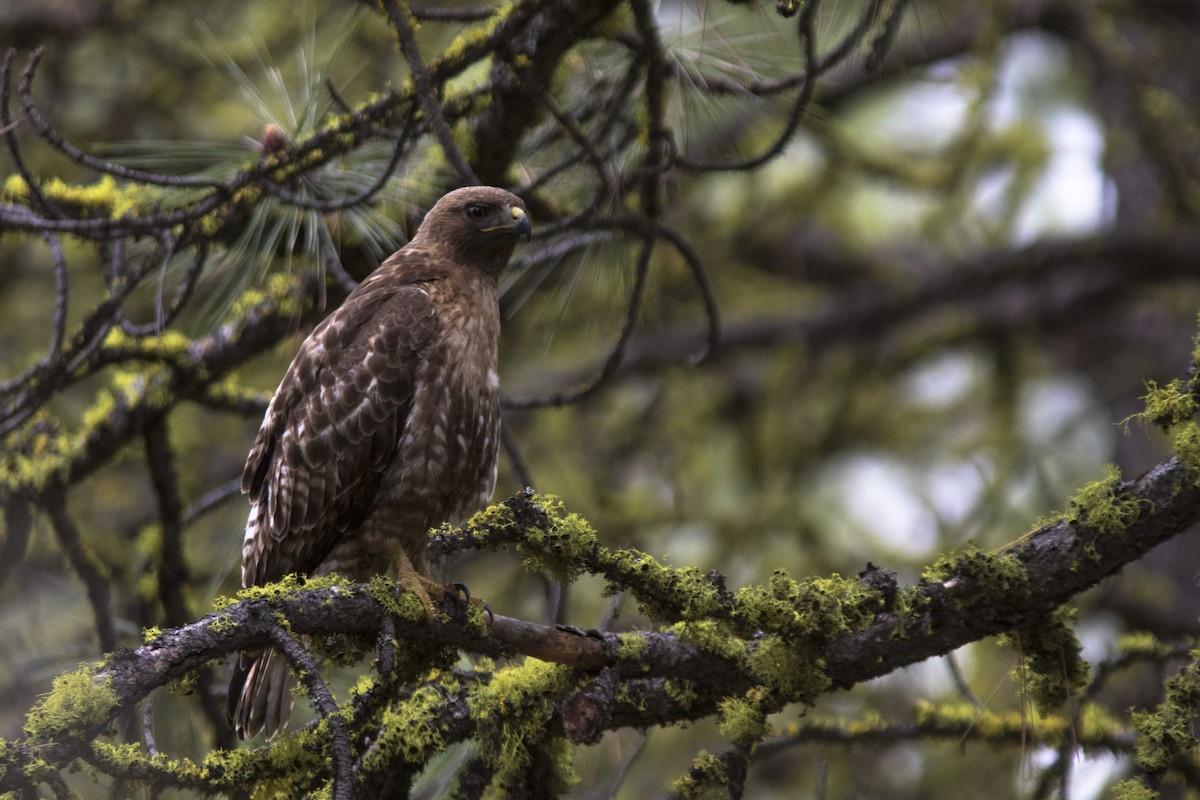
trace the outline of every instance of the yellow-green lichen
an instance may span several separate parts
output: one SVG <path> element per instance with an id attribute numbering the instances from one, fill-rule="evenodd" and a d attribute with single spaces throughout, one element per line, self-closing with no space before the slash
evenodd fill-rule
<path id="1" fill-rule="evenodd" d="M 1136 734 L 1135 755 L 1138 767 L 1147 772 L 1164 770 L 1178 758 L 1191 758 L 1200 745 L 1193 732 L 1193 722 L 1200 710 L 1200 650 L 1194 650 L 1189 654 L 1192 661 L 1177 674 L 1168 678 L 1164 683 L 1166 694 L 1164 701 L 1152 712 L 1133 712 L 1133 721 Z"/>
<path id="2" fill-rule="evenodd" d="M 1197 410 L 1197 401 L 1189 386 L 1178 378 L 1160 387 L 1154 380 L 1146 383 L 1147 394 L 1141 398 L 1145 404 L 1145 410 L 1136 416 L 1141 418 L 1165 429 L 1192 418 Z"/>
<path id="3" fill-rule="evenodd" d="M 413 765 L 423 764 L 434 753 L 444 748 L 446 744 L 443 728 L 446 714 L 444 690 L 438 686 L 426 685 L 416 690 L 404 701 L 386 709 L 382 717 L 380 731 L 375 743 L 364 760 L 364 767 L 368 770 L 377 769 L 398 757 L 405 763 Z"/>
<path id="4" fill-rule="evenodd" d="M 132 184 L 118 185 L 112 175 L 104 175 L 95 183 L 88 185 L 69 184 L 55 177 L 40 184 L 39 189 L 44 196 L 60 205 L 68 206 L 90 216 L 104 216 L 114 219 L 127 215 L 132 215 L 161 197 L 161 190 L 145 184 Z M 2 191 L 6 199 L 20 201 L 27 199 L 29 195 L 29 187 L 20 176 L 14 175 L 5 180 Z"/>
<path id="5" fill-rule="evenodd" d="M 82 415 L 80 436 L 85 436 L 107 423 L 116 412 L 141 407 L 159 409 L 168 408 L 174 399 L 170 389 L 171 378 L 170 371 L 162 365 L 155 365 L 142 370 L 114 369 L 111 374 L 112 388 L 98 390 L 95 401 Z"/>
<path id="6" fill-rule="evenodd" d="M 255 765 L 258 760 L 250 750 L 223 750 L 217 749 L 209 752 L 205 757 L 200 768 L 205 777 L 230 786 L 248 786 L 255 782 Z"/>
<path id="7" fill-rule="evenodd" d="M 1122 635 L 1117 641 L 1117 647 L 1122 653 L 1133 656 L 1141 656 L 1153 658 L 1162 658 L 1173 652 L 1170 646 L 1158 640 L 1151 632 L 1130 632 Z"/>
<path id="8" fill-rule="evenodd" d="M 614 594 L 626 588 L 634 596 L 642 612 L 657 621 L 701 620 L 719 615 L 723 608 L 717 586 L 709 580 L 704 572 L 694 567 L 672 568 L 665 566 L 646 553 L 633 549 L 611 551 L 601 548 L 597 552 L 597 558 L 610 581 L 605 593 Z"/>
<path id="9" fill-rule="evenodd" d="M 320 774 L 328 768 L 329 760 L 327 746 L 330 736 L 328 721 L 324 720 L 313 729 L 297 731 L 285 736 L 278 736 L 271 741 L 271 746 L 261 751 L 261 761 L 249 770 L 253 775 L 251 797 L 255 800 L 285 800 L 298 797 L 309 796 L 313 777 Z"/>
<path id="10" fill-rule="evenodd" d="M 555 702 L 581 683 L 582 677 L 566 666 L 528 659 L 522 663 L 496 672 L 490 681 L 473 689 L 468 697 L 468 705 L 477 724 L 476 745 L 481 756 L 487 759 L 497 771 L 492 786 L 502 787 L 512 780 L 531 761 L 533 749 L 546 746 L 548 733 L 547 723 L 553 713 Z M 560 780 L 568 784 L 574 781 L 570 760 L 570 749 L 560 751 Z"/>
<path id="11" fill-rule="evenodd" d="M 881 595 L 856 580 L 844 579 L 837 575 L 826 578 L 811 578 L 796 582 L 782 570 L 775 570 L 768 587 L 750 586 L 740 589 L 735 596 L 736 618 L 744 630 L 765 630 L 791 640 L 807 636 L 827 637 L 860 629 L 871 622 L 884 604 Z"/>
<path id="12" fill-rule="evenodd" d="M 427 616 L 423 605 L 415 594 L 411 592 L 397 592 L 397 584 L 385 574 L 379 574 L 371 578 L 367 583 L 368 593 L 379 603 L 387 614 L 412 621 L 424 620 Z"/>
<path id="13" fill-rule="evenodd" d="M 199 674 L 193 671 L 185 674 L 180 678 L 169 683 L 168 685 L 172 694 L 179 696 L 189 696 L 194 693 L 199 681 Z"/>
<path id="14" fill-rule="evenodd" d="M 648 647 L 648 642 L 645 636 L 637 633 L 623 633 L 618 635 L 618 640 L 617 657 L 622 660 L 637 660 L 645 653 Z"/>
<path id="15" fill-rule="evenodd" d="M 58 419 L 43 411 L 37 413 L 25 426 L 0 440 L 0 481 L 3 485 L 15 488 L 32 488 L 39 491 L 62 474 L 74 449 L 74 444 Z"/>
<path id="16" fill-rule="evenodd" d="M 699 797 L 708 788 L 714 786 L 727 786 L 729 782 L 728 772 L 724 763 L 716 756 L 705 750 L 701 750 L 694 761 L 689 774 L 678 779 L 673 784 L 673 789 L 676 795 L 683 800 L 693 800 Z"/>
<path id="17" fill-rule="evenodd" d="M 1158 792 L 1144 785 L 1140 779 L 1133 778 L 1119 781 L 1111 787 L 1111 796 L 1113 800 L 1155 800 L 1161 796 Z"/>
<path id="18" fill-rule="evenodd" d="M 1015 556 L 1001 553 L 985 553 L 970 545 L 965 550 L 944 554 L 922 572 L 922 580 L 927 583 L 943 582 L 957 575 L 970 577 L 976 596 L 995 596 L 1027 587 L 1029 582 L 1028 574 L 1022 562 Z"/>
<path id="19" fill-rule="evenodd" d="M 684 641 L 692 643 L 709 652 L 738 663 L 746 663 L 746 643 L 731 632 L 729 625 L 712 620 L 701 620 L 681 622 L 667 628 L 667 632 L 672 633 Z"/>
<path id="20" fill-rule="evenodd" d="M 719 705 L 719 730 L 721 735 L 739 747 L 750 748 L 766 737 L 770 728 L 763 706 L 766 699 L 766 692 L 759 686 L 748 692 L 746 697 L 732 697 L 722 700 Z"/>
<path id="21" fill-rule="evenodd" d="M 1031 740 L 1046 744 L 1057 743 L 1068 730 L 1069 722 L 1061 716 L 1023 713 L 1019 711 L 998 712 L 983 710 L 969 703 L 957 702 L 936 704 L 920 700 L 914 710 L 915 722 L 918 727 L 929 730 L 969 731 L 972 738 L 988 741 L 1001 741 L 1028 736 Z"/>
<path id="22" fill-rule="evenodd" d="M 247 289 L 236 298 L 231 307 L 230 320 L 236 323 L 253 312 L 264 310 L 263 306 L 273 306 L 272 310 L 275 314 L 286 317 L 298 316 L 304 309 L 303 281 L 298 275 L 282 272 L 275 272 L 268 277 L 264 287 Z"/>
<path id="23" fill-rule="evenodd" d="M 794 702 L 809 702 L 828 689 L 832 682 L 825 671 L 819 648 L 811 644 L 788 643 L 776 636 L 769 636 L 759 641 L 749 657 L 749 665 L 755 676 L 766 686 L 780 696 Z"/>
<path id="24" fill-rule="evenodd" d="M 29 739 L 41 742 L 57 741 L 75 736 L 81 736 L 91 739 L 99 728 L 105 724 L 119 703 L 110 677 L 99 678 L 92 667 L 83 666 L 54 679 L 51 692 L 36 704 L 26 717 L 24 731 Z"/>
<path id="25" fill-rule="evenodd" d="M 536 495 L 532 501 L 543 509 L 549 522 L 545 529 L 533 528 L 526 531 L 524 539 L 517 547 L 527 568 L 547 573 L 562 583 L 568 583 L 585 570 L 585 558 L 593 553 L 598 545 L 597 535 L 587 520 L 577 514 L 566 512 L 561 500 L 551 495 Z"/>
<path id="26" fill-rule="evenodd" d="M 1120 471 L 1117 466 L 1110 464 L 1105 466 L 1103 479 L 1083 486 L 1070 501 L 1072 520 L 1105 534 L 1118 533 L 1137 520 L 1140 514 L 1142 501 L 1136 498 L 1123 498 Z"/>
<path id="27" fill-rule="evenodd" d="M 1190 421 L 1181 424 L 1175 429 L 1172 448 L 1174 453 L 1187 468 L 1194 481 L 1200 484 L 1200 424 Z"/>
<path id="28" fill-rule="evenodd" d="M 1090 677 L 1090 666 L 1081 656 L 1082 648 L 1074 633 L 1076 609 L 1063 607 L 1054 611 L 1039 625 L 1026 628 L 1011 637 L 1019 643 L 1019 651 L 1025 663 L 1026 691 L 1039 709 L 1046 710 L 1061 707 L 1073 693 L 1087 685 Z"/>

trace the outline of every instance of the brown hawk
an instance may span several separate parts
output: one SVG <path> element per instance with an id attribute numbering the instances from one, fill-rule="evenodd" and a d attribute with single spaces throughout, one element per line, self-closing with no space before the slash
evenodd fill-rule
<path id="1" fill-rule="evenodd" d="M 432 614 L 426 553 L 428 529 L 444 522 L 459 524 L 489 501 L 496 482 L 500 426 L 496 364 L 500 321 L 496 293 L 498 280 L 521 234 L 528 238 L 532 228 L 522 200 L 502 188 L 470 187 L 449 192 L 434 205 L 410 242 L 382 263 L 305 340 L 272 398 L 243 472 L 242 488 L 252 502 L 243 545 L 242 585 L 263 585 L 293 573 L 316 576 L 333 573 L 359 581 L 394 569 L 403 587 L 415 592 Z M 227 712 L 239 738 L 248 739 L 264 728 L 270 738 L 286 723 L 292 704 L 292 679 L 285 658 L 276 650 L 240 655 L 231 679 Z"/>

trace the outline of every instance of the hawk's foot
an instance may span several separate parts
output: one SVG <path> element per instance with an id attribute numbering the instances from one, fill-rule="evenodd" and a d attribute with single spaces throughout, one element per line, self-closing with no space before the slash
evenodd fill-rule
<path id="1" fill-rule="evenodd" d="M 444 587 L 445 596 L 450 597 L 457 601 L 461 601 L 479 608 L 487 615 L 489 626 L 494 617 L 494 613 L 488 603 L 481 598 L 472 596 L 469 589 L 464 583 L 448 583 Z"/>
<path id="2" fill-rule="evenodd" d="M 406 556 L 399 560 L 397 567 L 397 588 L 412 593 L 421 603 L 425 610 L 428 622 L 433 622 L 438 615 L 432 597 L 441 597 L 445 591 L 445 587 L 441 584 L 416 570 Z"/>

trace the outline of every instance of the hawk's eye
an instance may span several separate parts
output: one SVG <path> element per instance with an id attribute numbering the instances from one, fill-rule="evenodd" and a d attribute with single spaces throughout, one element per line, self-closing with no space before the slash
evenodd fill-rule
<path id="1" fill-rule="evenodd" d="M 488 211 L 486 207 L 478 204 L 467 205 L 465 212 L 469 219 L 476 221 L 482 220 L 488 215 Z"/>

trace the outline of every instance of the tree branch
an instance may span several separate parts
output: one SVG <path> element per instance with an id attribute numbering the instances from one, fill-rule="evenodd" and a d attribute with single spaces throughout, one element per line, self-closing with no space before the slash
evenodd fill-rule
<path id="1" fill-rule="evenodd" d="M 409 643 L 424 642 L 488 656 L 521 654 L 626 681 L 624 693 L 592 691 L 556 723 L 563 734 L 591 739 L 602 729 L 697 719 L 715 712 L 719 701 L 763 684 L 764 675 L 754 668 L 753 655 L 762 644 L 760 634 L 748 638 L 724 637 L 721 651 L 684 633 L 644 632 L 623 635 L 547 626 L 496 615 L 484 627 L 472 622 L 459 601 L 446 599 L 441 620 L 427 624 L 424 615 L 398 616 L 366 585 L 344 585 L 280 593 L 278 599 L 248 599 L 156 637 L 139 649 L 112 653 L 95 680 L 107 682 L 117 700 L 102 717 L 73 732 L 72 742 L 89 741 L 151 691 L 231 653 L 278 643 L 277 618 L 286 619 L 291 633 L 314 636 L 346 636 L 375 642 L 384 624 L 395 625 L 394 637 Z M 895 603 L 896 591 L 871 589 L 882 596 L 884 609 L 859 629 L 794 645 L 803 648 L 815 643 L 827 689 L 846 688 L 994 634 L 1037 625 L 1047 614 L 1200 520 L 1200 490 L 1195 469 L 1172 457 L 1131 484 L 1112 484 L 1110 500 L 1131 512 L 1123 529 L 1101 532 L 1079 520 L 1061 519 L 1032 532 L 999 556 L 968 552 L 944 568 L 945 578 L 905 589 L 903 607 Z M 467 546 L 539 542 L 554 522 L 528 494 L 507 500 L 508 516 L 475 522 L 466 532 L 441 534 L 443 550 L 451 540 Z M 28 741 L 47 760 L 61 768 L 79 754 L 78 744 Z M 692 682 L 692 699 L 682 699 L 668 690 L 664 680 Z M 618 574 L 611 579 L 644 601 L 644 589 Z M 0 790 L 17 789 L 18 769 L 0 778 Z M 781 703 L 812 699 L 807 689 L 779 698 Z M 743 589 L 730 602 L 745 604 Z M 580 710 L 598 700 L 607 707 Z M 786 629 L 765 628 L 767 636 Z"/>

